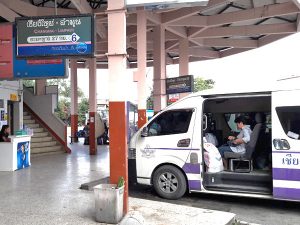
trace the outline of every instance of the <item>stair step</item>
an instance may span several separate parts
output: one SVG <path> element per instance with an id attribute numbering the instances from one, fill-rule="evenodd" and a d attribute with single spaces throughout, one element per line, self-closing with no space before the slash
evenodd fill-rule
<path id="1" fill-rule="evenodd" d="M 49 147 L 54 146 L 58 143 L 55 141 L 48 141 L 44 142 L 36 142 L 31 144 L 31 147 Z"/>
<path id="2" fill-rule="evenodd" d="M 47 137 L 48 136 L 48 132 L 35 132 L 33 128 L 33 134 L 32 138 Z"/>
<path id="3" fill-rule="evenodd" d="M 56 152 L 63 151 L 62 147 L 59 145 L 55 145 L 57 146 L 45 147 L 31 147 L 31 154 L 37 154 L 41 153 Z"/>
<path id="4" fill-rule="evenodd" d="M 53 138 L 49 136 L 41 137 L 37 137 L 33 136 L 31 139 L 31 143 L 43 142 L 52 141 L 53 139 Z M 40 132 L 39 134 L 41 134 Z"/>
<path id="5" fill-rule="evenodd" d="M 40 153 L 34 153 L 32 154 L 31 152 L 31 158 L 40 157 L 41 156 L 45 156 L 57 154 L 64 154 L 67 152 L 63 151 L 59 150 L 59 151 L 48 152 Z"/>
<path id="6" fill-rule="evenodd" d="M 36 133 L 43 132 L 45 130 L 42 128 L 33 128 L 33 132 Z"/>
<path id="7" fill-rule="evenodd" d="M 25 124 L 27 127 L 32 128 L 39 128 L 39 124 L 35 123 L 36 124 Z"/>
<path id="8" fill-rule="evenodd" d="M 23 115 L 23 120 L 30 120 L 31 118 L 31 116 L 29 115 L 25 115 L 27 116 Z"/>
<path id="9" fill-rule="evenodd" d="M 23 111 L 23 116 L 28 116 L 30 114 L 26 111 Z"/>
<path id="10" fill-rule="evenodd" d="M 30 120 L 24 119 L 23 118 L 23 123 L 27 125 L 30 124 L 35 124 L 36 123 L 34 119 L 28 119 Z"/>

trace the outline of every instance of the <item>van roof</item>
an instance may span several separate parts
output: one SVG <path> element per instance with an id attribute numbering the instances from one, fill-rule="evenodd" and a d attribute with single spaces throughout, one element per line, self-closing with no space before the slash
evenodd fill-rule
<path id="1" fill-rule="evenodd" d="M 252 86 L 247 87 L 243 86 L 243 89 L 236 87 L 231 87 L 219 89 L 216 88 L 210 89 L 205 90 L 194 93 L 192 93 L 185 97 L 180 99 L 172 104 L 166 107 L 167 108 L 176 108 L 181 107 L 186 104 L 183 104 L 185 99 L 196 97 L 213 97 L 228 96 L 240 94 L 241 95 L 254 95 L 252 94 L 258 95 L 262 94 L 263 95 L 270 95 L 271 93 L 272 92 L 288 90 L 300 90 L 300 79 L 299 77 L 294 77 L 299 79 L 295 79 L 291 78 L 284 80 L 277 81 L 268 83 L 264 88 L 258 86 L 260 85 L 258 85 L 254 87 Z"/>
<path id="2" fill-rule="evenodd" d="M 276 81 L 271 82 L 265 85 L 265 87 L 262 87 L 258 85 L 256 86 L 242 86 L 242 88 L 237 87 L 233 87 L 228 85 L 224 88 L 220 89 L 214 88 L 205 90 L 191 94 L 191 95 L 198 96 L 203 96 L 203 97 L 207 96 L 224 95 L 241 94 L 268 93 L 277 91 L 290 90 L 299 90 L 300 88 L 300 77 L 295 77 L 299 79 L 294 79 L 292 78 L 284 80 Z"/>

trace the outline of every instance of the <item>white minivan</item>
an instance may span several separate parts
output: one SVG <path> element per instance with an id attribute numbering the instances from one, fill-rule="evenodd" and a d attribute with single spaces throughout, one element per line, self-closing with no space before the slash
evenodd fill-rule
<path id="1" fill-rule="evenodd" d="M 300 90 L 294 89 L 292 90 L 285 90 L 239 93 L 226 93 L 198 92 L 188 96 L 167 107 L 157 114 L 134 135 L 129 144 L 129 159 L 130 165 L 129 178 L 136 176 L 137 183 L 149 185 L 153 185 L 157 194 L 164 198 L 171 199 L 178 199 L 187 192 L 203 192 L 291 200 L 300 200 L 300 94 Z M 228 161 L 229 169 L 217 172 L 208 172 L 208 166 L 204 162 L 204 145 L 203 138 L 208 132 L 215 135 L 219 146 L 226 142 L 226 138 L 234 132 L 238 132 L 234 123 L 234 118 L 241 115 L 245 116 L 252 130 L 250 141 L 246 146 L 246 154 L 230 154 L 224 157 Z"/>

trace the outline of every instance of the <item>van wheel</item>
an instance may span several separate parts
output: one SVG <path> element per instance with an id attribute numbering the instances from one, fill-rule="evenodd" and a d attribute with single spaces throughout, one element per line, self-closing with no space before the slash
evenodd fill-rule
<path id="1" fill-rule="evenodd" d="M 154 188 L 158 195 L 164 198 L 169 199 L 178 199 L 182 197 L 185 194 L 187 187 L 185 176 L 183 174 L 179 169 L 173 166 L 169 165 L 166 165 L 161 167 L 156 170 L 153 176 L 153 182 Z"/>

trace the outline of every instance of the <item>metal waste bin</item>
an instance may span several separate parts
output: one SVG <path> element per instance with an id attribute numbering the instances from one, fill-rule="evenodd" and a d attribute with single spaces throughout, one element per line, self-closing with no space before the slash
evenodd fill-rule
<path id="1" fill-rule="evenodd" d="M 123 186 L 119 188 L 118 189 L 116 184 L 101 184 L 94 187 L 95 203 L 96 216 L 96 220 L 97 222 L 108 223 L 116 224 L 122 219 L 123 215 L 123 200 L 124 186 Z"/>

